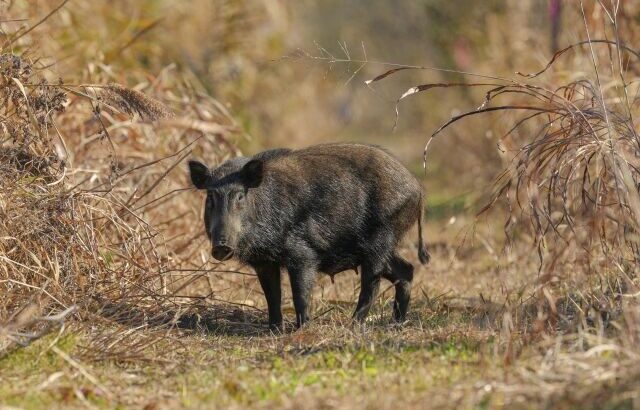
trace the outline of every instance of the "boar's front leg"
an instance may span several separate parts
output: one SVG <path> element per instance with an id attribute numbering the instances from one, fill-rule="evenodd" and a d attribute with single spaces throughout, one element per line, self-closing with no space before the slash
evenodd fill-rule
<path id="1" fill-rule="evenodd" d="M 292 266 L 288 268 L 293 300 L 296 313 L 296 325 L 299 328 L 309 321 L 309 301 L 316 275 L 316 269 L 309 266 Z"/>
<path id="2" fill-rule="evenodd" d="M 261 265 L 255 267 L 256 272 L 264 293 L 268 306 L 269 324 L 270 330 L 281 330 L 283 323 L 281 309 L 281 276 L 279 266 L 275 265 Z"/>

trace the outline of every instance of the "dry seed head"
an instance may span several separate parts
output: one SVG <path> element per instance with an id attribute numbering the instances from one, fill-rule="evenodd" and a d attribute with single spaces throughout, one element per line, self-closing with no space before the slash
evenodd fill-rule
<path id="1" fill-rule="evenodd" d="M 101 97 L 109 104 L 119 109 L 132 116 L 138 114 L 142 119 L 153 121 L 174 116 L 174 114 L 164 104 L 138 91 L 126 88 L 116 83 L 113 83 L 100 90 Z"/>

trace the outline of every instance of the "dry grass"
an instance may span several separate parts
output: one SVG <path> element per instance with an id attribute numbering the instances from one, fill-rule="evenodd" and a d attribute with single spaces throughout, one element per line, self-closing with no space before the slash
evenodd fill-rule
<path id="1" fill-rule="evenodd" d="M 466 213 L 430 221 L 428 228 L 434 263 L 417 271 L 409 322 L 399 329 L 390 320 L 392 289 L 384 288 L 370 320 L 360 327 L 349 320 L 360 278 L 350 273 L 320 280 L 314 295 L 314 323 L 300 331 L 271 335 L 266 324 L 265 302 L 253 273 L 245 267 L 211 263 L 200 224 L 201 197 L 189 188 L 183 160 L 194 155 L 216 163 L 239 153 L 237 145 L 245 136 L 228 108 L 212 97 L 192 73 L 169 66 L 152 75 L 138 69 L 127 72 L 128 87 L 108 64 L 159 24 L 152 20 L 96 63 L 82 61 L 78 84 L 51 80 L 52 72 L 38 57 L 34 35 L 68 5 L 63 1 L 23 28 L 4 32 L 0 68 L 0 124 L 0 404 L 27 408 L 114 407 L 176 408 L 187 407 L 343 408 L 458 407 L 634 408 L 639 402 L 640 315 L 636 266 L 640 210 L 638 194 L 640 142 L 634 129 L 637 107 L 636 54 L 618 37 L 620 25 L 611 6 L 596 5 L 606 20 L 602 28 L 585 22 L 593 37 L 616 39 L 587 42 L 558 52 L 543 72 L 509 78 L 493 76 L 474 83 L 429 83 L 410 88 L 400 99 L 443 87 L 489 87 L 478 109 L 457 115 L 434 133 L 434 137 L 466 117 L 502 112 L 509 121 L 500 140 L 506 172 L 499 176 L 482 218 Z M 234 28 L 220 48 L 241 47 L 233 22 L 250 9 L 221 0 L 221 26 Z M 598 74 L 571 73 L 570 53 L 580 55 Z M 400 65 L 369 82 L 371 88 L 403 71 L 427 69 Z M 285 316 L 292 317 L 290 294 L 285 291 Z M 339 65 L 339 59 L 322 57 L 313 59 Z M 414 251 L 407 246 L 404 256 L 413 261 Z M 508 214 L 503 238 L 502 210 Z"/>
<path id="2" fill-rule="evenodd" d="M 523 248 L 507 257 L 488 258 L 482 244 L 464 246 L 464 253 L 448 247 L 436 248 L 434 266 L 418 272 L 409 324 L 400 329 L 390 324 L 391 291 L 384 292 L 368 325 L 359 327 L 349 321 L 357 279 L 349 274 L 337 276 L 335 285 L 324 277 L 315 293 L 315 322 L 303 330 L 275 336 L 268 333 L 265 314 L 247 307 L 224 312 L 212 306 L 201 312 L 200 325 L 193 330 L 172 331 L 172 336 L 147 349 L 151 356 L 163 352 L 155 362 L 136 360 L 113 367 L 108 360 L 83 364 L 86 372 L 99 380 L 106 393 L 50 350 L 51 338 L 40 342 L 4 361 L 6 388 L 3 394 L 8 403 L 35 407 L 52 401 L 60 406 L 81 405 L 78 395 L 101 407 L 116 401 L 124 406 L 201 407 L 207 403 L 234 408 L 249 406 L 296 408 L 300 406 L 342 408 L 362 407 L 391 408 L 400 405 L 415 407 L 498 407 L 502 406 L 571 408 L 589 402 L 595 407 L 628 403 L 637 388 L 637 356 L 614 342 L 619 316 L 603 321 L 598 313 L 589 310 L 588 301 L 575 298 L 576 305 L 559 300 L 557 331 L 533 335 L 533 324 L 538 316 L 538 301 L 528 273 L 537 266 L 536 257 Z M 92 335 L 78 328 L 56 343 L 63 351 L 81 358 L 82 346 Z M 256 280 L 248 280 L 239 296 L 244 303 L 264 308 Z M 42 370 L 29 375 L 26 387 L 14 383 L 25 372 L 25 362 Z M 435 238 L 450 237 L 452 226 Z M 46 381 L 55 372 L 62 372 L 55 381 Z M 578 305 L 588 313 L 580 319 Z M 285 306 L 290 306 L 290 295 L 286 291 Z M 371 392 L 384 391 L 383 397 Z"/>
<path id="3" fill-rule="evenodd" d="M 155 80 L 137 86 L 157 96 L 158 101 L 135 89 L 107 83 L 107 74 L 95 71 L 89 84 L 48 83 L 45 79 L 46 71 L 28 57 L 5 53 L 0 58 L 3 87 L 1 166 L 0 225 L 1 283 L 4 296 L 0 308 L 9 340 L 6 348 L 27 344 L 55 328 L 47 325 L 53 316 L 59 322 L 70 313 L 82 321 L 104 325 L 84 348 L 86 358 L 101 359 L 135 360 L 144 358 L 143 350 L 167 335 L 158 328 L 171 325 L 179 315 L 171 317 L 167 310 L 177 311 L 184 299 L 173 297 L 186 285 L 204 276 L 206 261 L 193 263 L 201 230 L 187 218 L 199 213 L 199 201 L 195 196 L 185 197 L 186 181 L 180 165 L 185 158 L 194 154 L 221 159 L 237 152 L 228 136 L 239 133 L 239 129 L 224 107 L 170 67 Z M 132 334 L 131 327 L 156 326 L 155 332 Z M 23 36 L 7 35 L 8 47 Z M 167 206 L 175 213 L 167 216 Z"/>

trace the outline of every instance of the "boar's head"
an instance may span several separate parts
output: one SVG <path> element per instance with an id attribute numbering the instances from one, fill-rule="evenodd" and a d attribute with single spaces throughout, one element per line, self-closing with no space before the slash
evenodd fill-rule
<path id="1" fill-rule="evenodd" d="M 189 161 L 189 166 L 191 181 L 195 187 L 207 191 L 204 216 L 205 229 L 212 245 L 212 255 L 216 260 L 223 261 L 230 259 L 235 251 L 245 222 L 250 219 L 249 213 L 253 211 L 253 207 L 248 206 L 251 189 L 258 187 L 262 181 L 263 171 L 263 161 L 241 157 L 227 161 L 215 169 L 211 169 L 199 161 Z"/>

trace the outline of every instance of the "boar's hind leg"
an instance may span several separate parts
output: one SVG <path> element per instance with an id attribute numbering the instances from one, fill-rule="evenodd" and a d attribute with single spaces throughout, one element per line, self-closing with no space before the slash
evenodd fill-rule
<path id="1" fill-rule="evenodd" d="M 280 270 L 277 265 L 264 265 L 255 267 L 256 272 L 264 293 L 268 305 L 269 323 L 270 329 L 275 330 L 282 329 L 281 296 L 281 279 Z"/>
<path id="2" fill-rule="evenodd" d="M 413 278 L 414 267 L 408 262 L 396 254 L 394 254 L 382 276 L 395 284 L 395 298 L 393 308 L 393 317 L 394 321 L 401 323 L 405 321 L 407 311 L 410 299 L 411 285 Z"/>
<path id="3" fill-rule="evenodd" d="M 296 325 L 299 328 L 309 321 L 309 300 L 316 275 L 316 270 L 309 267 L 299 267 L 289 267 L 288 269 L 292 292 L 292 296 L 296 313 Z"/>
<path id="4" fill-rule="evenodd" d="M 362 321 L 366 318 L 378 292 L 382 270 L 377 264 L 366 263 L 361 266 L 361 286 L 358 303 L 355 311 L 353 315 L 353 318 L 358 321 Z"/>

